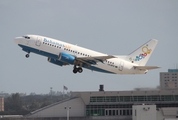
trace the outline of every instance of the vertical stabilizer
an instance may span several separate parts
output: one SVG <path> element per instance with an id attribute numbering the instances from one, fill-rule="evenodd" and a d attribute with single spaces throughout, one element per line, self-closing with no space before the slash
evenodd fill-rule
<path id="1" fill-rule="evenodd" d="M 145 66 L 150 57 L 154 50 L 158 42 L 158 40 L 154 39 L 149 40 L 147 43 L 146 43 L 134 51 L 130 54 L 128 56 L 127 60 L 131 61 L 131 62 L 136 64 L 140 66 Z"/>

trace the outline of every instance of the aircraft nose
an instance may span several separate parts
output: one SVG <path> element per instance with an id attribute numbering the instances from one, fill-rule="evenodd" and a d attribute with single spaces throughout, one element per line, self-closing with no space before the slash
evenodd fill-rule
<path id="1" fill-rule="evenodd" d="M 20 37 L 16 37 L 14 40 L 15 43 L 18 44 L 19 44 L 20 40 Z"/>

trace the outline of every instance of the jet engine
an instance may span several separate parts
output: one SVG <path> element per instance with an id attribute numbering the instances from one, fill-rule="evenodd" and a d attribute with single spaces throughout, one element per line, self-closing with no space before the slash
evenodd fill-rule
<path id="1" fill-rule="evenodd" d="M 66 64 L 58 60 L 52 58 L 48 58 L 48 62 L 61 66 L 66 65 Z"/>
<path id="2" fill-rule="evenodd" d="M 75 58 L 75 57 L 69 54 L 65 53 L 63 53 L 63 52 L 59 54 L 59 59 L 57 60 L 59 60 L 66 63 L 73 64 L 74 64 Z"/>

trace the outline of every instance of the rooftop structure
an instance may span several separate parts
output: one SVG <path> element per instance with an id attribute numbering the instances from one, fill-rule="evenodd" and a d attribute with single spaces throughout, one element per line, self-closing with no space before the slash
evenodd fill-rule
<path id="1" fill-rule="evenodd" d="M 178 72 L 178 69 L 168 69 L 168 72 Z"/>
<path id="2" fill-rule="evenodd" d="M 168 69 L 168 72 L 161 72 L 160 75 L 160 85 L 161 89 L 166 90 L 174 90 L 178 89 L 178 69 Z"/>

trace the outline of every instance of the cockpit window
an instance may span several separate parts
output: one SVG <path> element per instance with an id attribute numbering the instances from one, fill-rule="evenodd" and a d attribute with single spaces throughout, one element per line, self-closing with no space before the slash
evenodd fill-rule
<path id="1" fill-rule="evenodd" d="M 21 36 L 24 37 L 26 39 L 30 39 L 30 37 L 28 36 Z"/>

